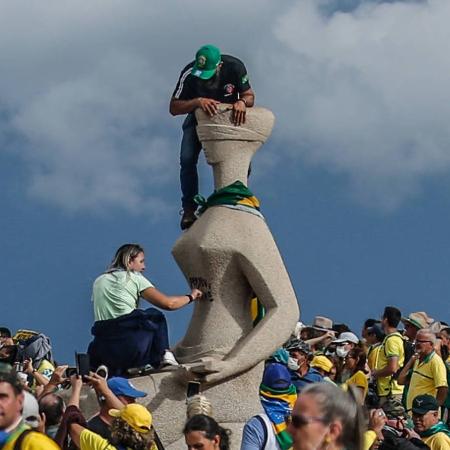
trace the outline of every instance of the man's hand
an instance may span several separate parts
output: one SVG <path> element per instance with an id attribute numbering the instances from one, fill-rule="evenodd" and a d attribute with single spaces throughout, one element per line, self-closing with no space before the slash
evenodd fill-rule
<path id="1" fill-rule="evenodd" d="M 25 359 L 23 362 L 23 371 L 29 375 L 33 373 L 33 367 L 32 360 L 30 357 L 29 359 Z"/>
<path id="2" fill-rule="evenodd" d="M 39 424 L 37 428 L 37 431 L 41 433 L 45 434 L 46 422 L 46 416 L 44 412 L 43 412 L 39 414 Z"/>
<path id="3" fill-rule="evenodd" d="M 100 395 L 105 395 L 105 393 L 109 390 L 106 379 L 95 373 L 91 373 L 90 377 L 86 375 L 85 378 L 94 390 Z"/>
<path id="4" fill-rule="evenodd" d="M 217 114 L 218 110 L 217 106 L 221 103 L 220 102 L 210 98 L 206 98 L 200 97 L 198 99 L 199 107 L 206 113 L 211 117 L 212 117 Z"/>
<path id="5" fill-rule="evenodd" d="M 54 386 L 57 386 L 64 383 L 64 382 L 68 380 L 65 376 L 66 369 L 68 368 L 68 365 L 60 365 L 62 366 L 57 366 L 51 376 L 49 383 L 50 384 Z"/>
<path id="6" fill-rule="evenodd" d="M 191 292 L 191 294 L 194 300 L 198 300 L 199 299 L 203 296 L 203 292 L 198 289 L 194 288 L 193 288 Z"/>
<path id="7" fill-rule="evenodd" d="M 233 112 L 232 116 L 233 120 L 235 126 L 240 126 L 240 125 L 245 123 L 246 109 L 246 103 L 241 99 L 240 99 L 233 104 Z"/>

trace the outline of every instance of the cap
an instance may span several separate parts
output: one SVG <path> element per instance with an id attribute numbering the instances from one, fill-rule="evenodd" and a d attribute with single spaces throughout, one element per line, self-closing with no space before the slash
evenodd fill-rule
<path id="1" fill-rule="evenodd" d="M 281 364 L 287 365 L 289 357 L 289 354 L 287 350 L 283 348 L 279 348 L 273 353 L 269 359 Z"/>
<path id="2" fill-rule="evenodd" d="M 367 333 L 372 334 L 373 334 L 380 340 L 384 338 L 385 336 L 385 334 L 382 328 L 379 324 L 374 324 L 374 325 L 368 328 L 367 329 Z"/>
<path id="3" fill-rule="evenodd" d="M 313 358 L 310 364 L 311 367 L 321 369 L 327 373 L 330 373 L 333 367 L 333 363 L 330 359 L 323 355 L 318 355 Z"/>
<path id="4" fill-rule="evenodd" d="M 216 47 L 212 45 L 204 45 L 197 51 L 193 68 L 192 67 L 191 75 L 206 80 L 210 79 L 215 73 L 217 67 L 221 61 L 221 54 L 220 50 Z"/>
<path id="5" fill-rule="evenodd" d="M 140 433 L 146 433 L 150 431 L 152 424 L 152 416 L 150 412 L 142 405 L 136 403 L 132 403 L 127 405 L 123 408 L 119 410 L 115 409 L 110 409 L 108 414 L 113 417 L 119 417 L 127 423 L 136 431 Z"/>
<path id="6" fill-rule="evenodd" d="M 291 384 L 291 377 L 289 371 L 285 365 L 277 363 L 269 363 L 265 368 L 262 381 L 262 384 L 270 388 L 278 390 L 283 390 L 289 388 Z"/>
<path id="7" fill-rule="evenodd" d="M 311 352 L 308 344 L 307 344 L 303 341 L 297 338 L 293 337 L 294 338 L 290 338 L 284 345 L 284 348 L 288 351 L 290 351 L 295 350 L 303 352 L 306 354 L 310 354 Z"/>
<path id="8" fill-rule="evenodd" d="M 39 407 L 37 399 L 33 395 L 26 391 L 24 391 L 24 400 L 22 414 L 23 419 L 26 424 L 33 428 L 37 428 L 39 425 L 39 421 L 40 417 L 39 412 Z"/>
<path id="9" fill-rule="evenodd" d="M 337 344 L 345 342 L 350 342 L 356 344 L 360 343 L 359 342 L 359 339 L 354 333 L 350 332 L 344 332 L 340 334 L 337 339 L 333 340 L 333 343 L 337 343 Z"/>
<path id="10" fill-rule="evenodd" d="M 117 396 L 125 396 L 135 398 L 139 398 L 147 396 L 147 393 L 136 389 L 129 380 L 121 377 L 114 377 L 109 379 L 107 383 L 110 390 Z"/>
<path id="11" fill-rule="evenodd" d="M 402 401 L 397 400 L 393 398 L 389 398 L 382 406 L 382 408 L 388 418 L 396 418 L 400 417 L 405 416 L 405 409 L 401 402 Z"/>
<path id="12" fill-rule="evenodd" d="M 415 397 L 412 403 L 412 412 L 419 415 L 423 415 L 430 411 L 439 411 L 439 406 L 437 402 L 436 398 L 428 394 L 423 394 L 425 395 L 420 395 Z"/>
<path id="13" fill-rule="evenodd" d="M 414 312 L 410 314 L 409 313 L 408 317 L 404 317 L 401 319 L 403 323 L 409 323 L 419 329 L 428 328 L 433 321 L 427 314 L 426 312 Z"/>

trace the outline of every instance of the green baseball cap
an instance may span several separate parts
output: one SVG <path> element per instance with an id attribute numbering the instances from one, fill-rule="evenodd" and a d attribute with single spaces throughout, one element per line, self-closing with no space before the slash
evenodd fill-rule
<path id="1" fill-rule="evenodd" d="M 211 78 L 216 72 L 216 67 L 220 64 L 221 60 L 221 54 L 220 50 L 216 47 L 212 45 L 204 45 L 197 51 L 193 68 L 192 69 L 191 75 L 198 77 L 202 79 L 207 80 Z"/>

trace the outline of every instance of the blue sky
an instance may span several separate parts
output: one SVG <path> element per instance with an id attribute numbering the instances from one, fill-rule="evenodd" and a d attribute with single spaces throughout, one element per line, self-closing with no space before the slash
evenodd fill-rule
<path id="1" fill-rule="evenodd" d="M 406 313 L 423 310 L 448 322 L 449 262 L 449 137 L 450 101 L 446 75 L 450 68 L 448 51 L 450 6 L 446 0 L 424 2 L 288 1 L 281 6 L 265 1 L 218 5 L 197 0 L 183 16 L 172 14 L 181 1 L 164 4 L 135 0 L 128 3 L 93 1 L 81 7 L 76 1 L 45 8 L 42 2 L 30 2 L 25 16 L 19 2 L 8 4 L 0 20 L 0 53 L 6 64 L 0 89 L 0 241 L 3 252 L 1 323 L 13 329 L 36 328 L 51 336 L 57 359 L 71 362 L 73 351 L 86 349 L 93 319 L 90 296 L 92 282 L 106 267 L 117 247 L 126 242 L 140 242 L 147 250 L 147 275 L 164 293 L 185 293 L 188 288 L 169 251 L 179 235 L 178 157 L 181 119 L 168 116 L 168 100 L 180 71 L 202 43 L 211 42 L 246 61 L 259 104 L 274 110 L 277 120 L 273 136 L 256 157 L 250 187 L 261 200 L 262 209 L 278 243 L 298 295 L 304 323 L 319 313 L 349 324 L 357 333 L 364 318 L 378 316 L 386 304 L 396 304 Z M 172 342 L 182 337 L 192 311 L 188 308 L 167 314 Z M 209 194 L 213 188 L 208 166 L 201 160 L 202 193 Z M 433 29 L 433 33 L 419 35 L 417 29 Z M 239 4 L 240 16 L 233 14 Z"/>

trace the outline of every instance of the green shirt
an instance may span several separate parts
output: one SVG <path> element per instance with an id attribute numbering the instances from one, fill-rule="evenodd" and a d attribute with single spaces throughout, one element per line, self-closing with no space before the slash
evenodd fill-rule
<path id="1" fill-rule="evenodd" d="M 138 307 L 139 300 L 141 292 L 150 287 L 154 287 L 151 282 L 138 272 L 129 272 L 121 270 L 103 274 L 96 279 L 93 286 L 92 300 L 94 304 L 94 309 L 95 321 L 113 319 L 130 313 Z"/>

